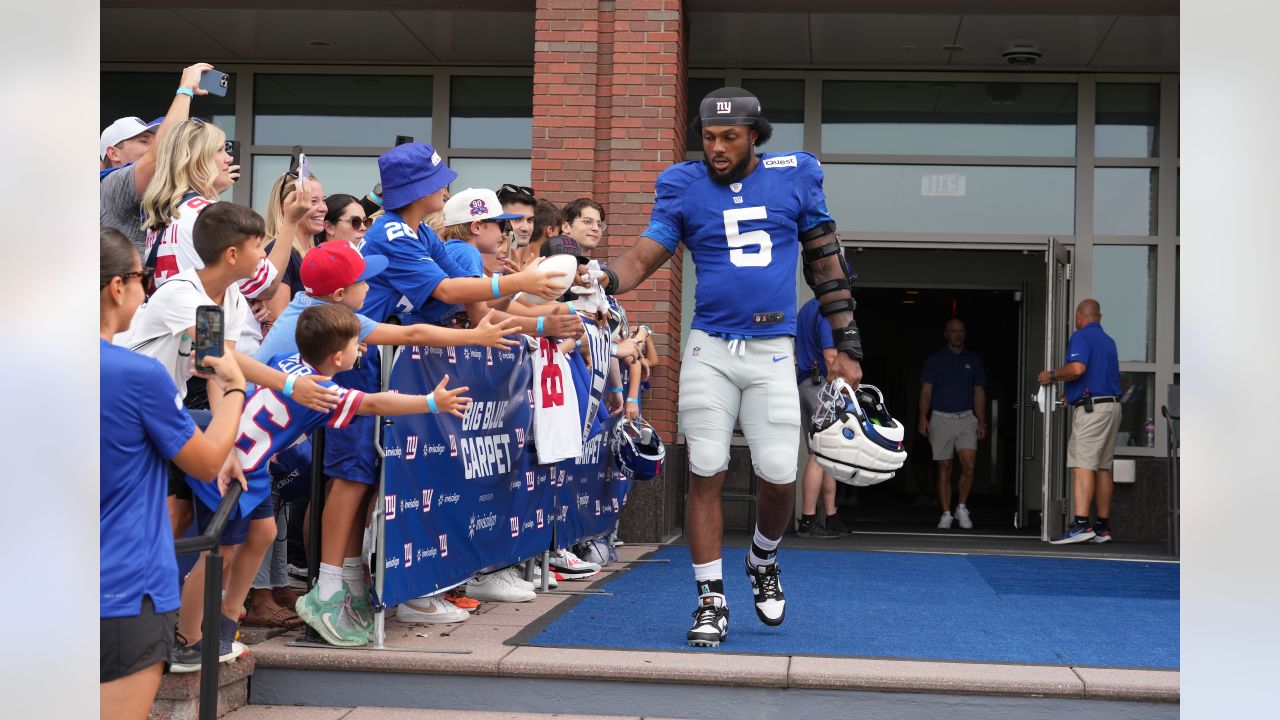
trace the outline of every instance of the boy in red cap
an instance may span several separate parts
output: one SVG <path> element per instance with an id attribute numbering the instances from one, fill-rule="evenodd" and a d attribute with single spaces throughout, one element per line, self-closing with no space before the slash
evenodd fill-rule
<path id="1" fill-rule="evenodd" d="M 324 505 L 319 584 L 298 602 L 298 612 L 331 644 L 348 646 L 364 644 L 372 627 L 372 615 L 361 553 L 363 523 L 368 517 L 372 485 L 335 477 Z M 299 316 L 306 308 L 326 304 L 342 305 L 354 312 L 363 305 L 368 288 L 367 280 L 380 274 L 389 264 L 382 255 L 362 256 L 345 241 L 330 241 L 310 250 L 302 260 L 300 274 L 306 292 L 297 293 L 263 341 L 257 357 L 263 360 L 296 350 L 295 330 Z M 358 343 L 378 345 L 452 346 L 473 345 L 504 349 L 516 346 L 517 341 L 505 338 L 519 329 L 512 319 L 495 325 L 487 314 L 474 329 L 455 329 L 423 324 L 403 326 L 376 322 L 356 313 L 360 327 Z M 348 600 L 357 622 L 336 611 Z"/>

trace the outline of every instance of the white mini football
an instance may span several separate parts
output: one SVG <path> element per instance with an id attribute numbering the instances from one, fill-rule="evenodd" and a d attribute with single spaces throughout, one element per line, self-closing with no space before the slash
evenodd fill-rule
<path id="1" fill-rule="evenodd" d="M 542 259 L 539 267 L 550 276 L 559 273 L 563 273 L 563 277 L 553 279 L 561 288 L 556 297 L 560 296 L 572 283 L 576 282 L 577 260 L 576 256 L 565 254 L 557 254 Z M 520 298 L 521 302 L 528 305 L 538 305 L 549 301 L 529 293 L 523 293 Z"/>

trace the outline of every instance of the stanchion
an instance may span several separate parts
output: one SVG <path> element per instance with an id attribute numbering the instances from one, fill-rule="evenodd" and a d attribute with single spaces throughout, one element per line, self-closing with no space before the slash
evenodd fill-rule
<path id="1" fill-rule="evenodd" d="M 320 426 L 311 433 L 312 453 L 308 509 L 309 517 L 307 558 L 308 562 L 308 590 L 315 588 L 318 582 L 321 554 L 323 509 L 325 501 L 325 486 L 324 461 L 326 438 L 324 426 Z M 329 645 L 318 632 L 309 625 L 304 624 L 303 638 L 295 642 L 317 643 L 323 646 Z"/>
<path id="2" fill-rule="evenodd" d="M 201 673 L 199 695 L 200 714 L 202 718 L 214 718 L 216 712 L 220 670 L 219 659 L 222 610 L 222 593 L 223 557 L 216 542 L 205 559 L 204 613 L 202 627 Z"/>

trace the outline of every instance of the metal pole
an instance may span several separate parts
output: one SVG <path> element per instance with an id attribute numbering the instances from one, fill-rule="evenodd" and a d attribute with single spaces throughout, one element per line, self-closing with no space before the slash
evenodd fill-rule
<path id="1" fill-rule="evenodd" d="M 321 562 L 322 522 L 325 493 L 324 459 L 326 439 L 325 430 L 323 426 L 314 429 L 311 436 L 312 452 L 309 504 L 310 524 L 308 530 L 308 590 L 315 588 L 318 582 L 319 568 Z M 304 640 L 318 642 L 325 642 L 320 634 L 309 625 L 304 625 Z"/>
<path id="2" fill-rule="evenodd" d="M 374 617 L 374 648 L 383 649 L 385 641 L 385 605 L 383 598 L 385 567 L 385 497 L 386 467 L 384 441 L 384 427 L 390 425 L 390 421 L 381 417 L 375 417 L 377 439 L 375 447 L 380 458 L 377 489 L 374 506 L 381 509 L 372 522 L 374 537 L 375 559 L 371 566 L 377 607 L 373 607 Z M 394 346 L 380 346 L 379 353 L 382 360 L 381 371 L 381 389 L 384 393 L 389 388 L 391 375 L 396 357 Z"/>
<path id="3" fill-rule="evenodd" d="M 217 700 L 220 669 L 219 665 L 220 643 L 223 561 L 219 548 L 216 543 L 205 558 L 204 614 L 202 632 L 201 675 L 199 695 L 199 715 L 202 720 L 215 720 L 217 716 Z"/>

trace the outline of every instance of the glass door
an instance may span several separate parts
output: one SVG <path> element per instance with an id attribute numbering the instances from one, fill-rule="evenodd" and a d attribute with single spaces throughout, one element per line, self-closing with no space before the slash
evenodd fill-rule
<path id="1" fill-rule="evenodd" d="M 1066 434 L 1070 419 L 1067 410 L 1059 407 L 1060 392 L 1057 382 L 1048 385 L 1048 400 L 1042 427 L 1042 486 L 1043 508 L 1041 532 L 1042 540 L 1046 541 L 1064 531 L 1068 505 L 1065 461 L 1066 451 Z M 1072 314 L 1071 303 L 1071 270 L 1070 252 L 1057 238 L 1050 238 L 1046 250 L 1046 282 L 1044 368 L 1057 368 L 1065 357 L 1065 351 Z"/>

